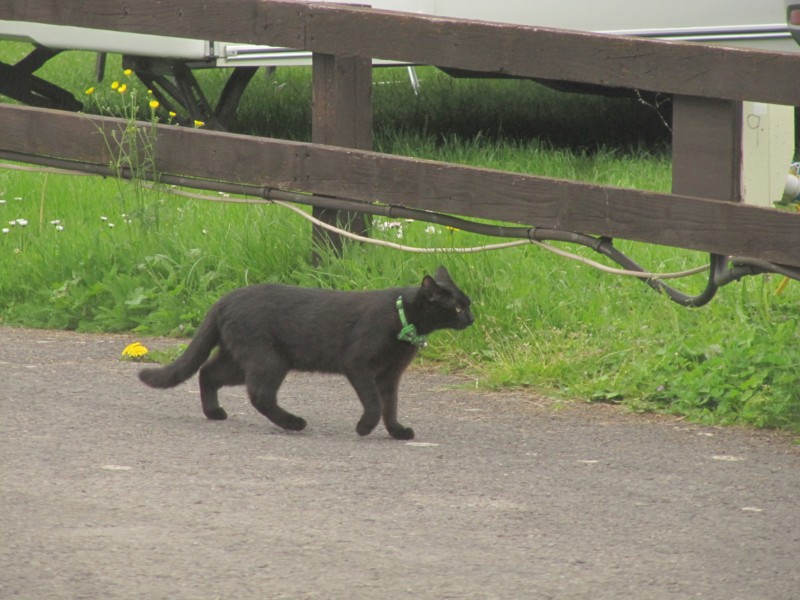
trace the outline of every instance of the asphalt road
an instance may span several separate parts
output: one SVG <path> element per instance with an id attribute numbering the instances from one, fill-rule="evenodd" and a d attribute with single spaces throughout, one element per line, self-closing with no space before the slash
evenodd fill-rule
<path id="1" fill-rule="evenodd" d="M 354 431 L 360 408 L 352 391 L 341 378 L 295 375 L 283 387 L 284 406 L 309 420 L 309 427 L 299 435 L 280 431 L 249 406 L 242 387 L 222 394 L 229 420 L 209 422 L 201 414 L 196 379 L 168 392 L 148 389 L 136 380 L 138 365 L 119 361 L 121 349 L 135 338 L 0 328 L 0 598 L 33 600 L 136 599 L 414 598 L 653 599 L 797 600 L 800 596 L 800 448 L 784 435 L 690 425 L 672 418 L 631 415 L 613 406 L 560 405 L 529 394 L 483 394 L 463 388 L 470 382 L 412 369 L 401 388 L 400 417 L 418 433 L 411 444 L 390 439 L 382 427 L 362 440 Z"/>

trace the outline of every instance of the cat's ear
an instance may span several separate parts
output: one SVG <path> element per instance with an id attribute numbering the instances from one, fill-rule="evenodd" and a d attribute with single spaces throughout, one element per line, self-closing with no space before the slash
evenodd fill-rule
<path id="1" fill-rule="evenodd" d="M 440 297 L 442 291 L 440 285 L 429 275 L 425 275 L 422 281 L 420 288 L 425 297 L 431 300 L 435 300 Z"/>
<path id="2" fill-rule="evenodd" d="M 438 282 L 444 284 L 454 284 L 447 270 L 444 266 L 439 266 L 434 275 L 434 279 Z"/>

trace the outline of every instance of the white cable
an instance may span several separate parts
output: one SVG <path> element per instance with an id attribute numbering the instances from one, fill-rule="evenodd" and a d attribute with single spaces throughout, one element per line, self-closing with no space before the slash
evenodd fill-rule
<path id="1" fill-rule="evenodd" d="M 296 207 L 291 204 L 277 200 L 272 200 L 273 203 L 293 211 L 314 224 L 325 229 L 354 240 L 413 253 L 468 253 L 507 248 L 530 243 L 526 240 L 521 240 L 491 245 L 468 247 L 423 248 L 408 246 L 387 241 L 370 238 L 349 232 L 319 220 L 301 209 Z"/>
<path id="2" fill-rule="evenodd" d="M 423 253 L 466 253 L 500 249 L 523 245 L 530 243 L 560 256 L 574 260 L 608 273 L 650 279 L 663 279 L 678 278 L 700 273 L 709 269 L 708 265 L 676 273 L 654 273 L 635 271 L 608 267 L 590 259 L 560 249 L 546 243 L 534 240 L 521 240 L 499 244 L 461 248 L 425 248 L 411 247 L 381 240 L 377 240 L 352 233 L 323 222 L 315 218 L 301 209 L 282 201 L 272 200 L 273 203 L 289 209 L 317 225 L 351 239 L 410 252 Z"/>
<path id="3" fill-rule="evenodd" d="M 558 248 L 546 243 L 533 240 L 530 242 L 553 253 L 588 265 L 608 273 L 650 279 L 672 279 L 684 277 L 703 272 L 708 271 L 710 267 L 706 265 L 680 272 L 668 273 L 655 273 L 635 271 L 615 268 L 606 266 L 589 259 Z"/>

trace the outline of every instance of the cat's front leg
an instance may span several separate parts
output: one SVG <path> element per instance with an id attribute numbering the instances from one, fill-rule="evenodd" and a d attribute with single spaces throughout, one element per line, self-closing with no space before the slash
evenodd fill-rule
<path id="1" fill-rule="evenodd" d="M 397 415 L 398 393 L 400 374 L 393 373 L 378 379 L 378 385 L 382 403 L 384 425 L 391 436 L 396 439 L 405 440 L 410 440 L 414 438 L 415 434 L 412 428 L 403 426 L 398 420 Z"/>

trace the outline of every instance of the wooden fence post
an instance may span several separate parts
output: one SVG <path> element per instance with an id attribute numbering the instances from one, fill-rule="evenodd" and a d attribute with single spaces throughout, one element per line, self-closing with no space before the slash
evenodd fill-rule
<path id="1" fill-rule="evenodd" d="M 673 167 L 672 192 L 677 194 L 737 202 L 742 201 L 742 184 L 741 180 L 742 158 L 742 102 L 676 95 L 673 99 L 672 142 L 672 163 Z"/>
<path id="2" fill-rule="evenodd" d="M 371 100 L 372 66 L 369 58 L 312 53 L 312 142 L 316 143 L 368 150 L 372 150 L 372 113 Z M 322 221 L 365 236 L 367 232 L 366 216 L 362 213 L 333 210 L 313 207 L 313 215 Z M 315 226 L 312 234 L 315 245 L 332 247 L 336 252 L 341 252 L 343 237 Z M 316 263 L 319 258 L 315 251 L 313 259 Z"/>

